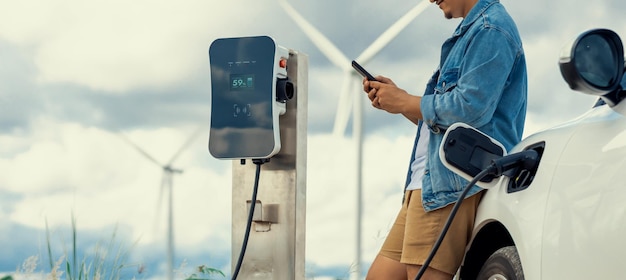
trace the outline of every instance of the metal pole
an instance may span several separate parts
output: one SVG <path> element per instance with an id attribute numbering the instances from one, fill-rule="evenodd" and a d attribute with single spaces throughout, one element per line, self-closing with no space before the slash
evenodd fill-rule
<path id="1" fill-rule="evenodd" d="M 362 268 L 361 264 L 362 256 L 362 215 L 363 205 L 362 182 L 362 170 L 363 166 L 362 162 L 363 146 L 363 133 L 362 129 L 363 107 L 363 99 L 361 95 L 353 97 L 355 98 L 354 107 L 354 124 L 353 128 L 354 138 L 356 142 L 356 188 L 357 192 L 356 196 L 357 200 L 356 219 L 356 252 L 355 275 L 355 279 L 360 280 L 361 278 L 361 272 Z"/>
<path id="2" fill-rule="evenodd" d="M 291 50 L 287 68 L 288 75 L 294 86 L 295 92 L 294 98 L 287 102 L 287 112 L 279 118 L 280 127 L 281 149 L 269 162 L 262 165 L 259 182 L 255 214 L 256 219 L 253 223 L 238 279 L 305 280 L 306 172 L 306 147 L 308 84 L 308 57 Z M 242 165 L 238 160 L 232 163 L 232 269 L 236 265 L 244 236 L 248 213 L 247 202 L 251 197 L 254 181 L 256 166 L 249 161 Z"/>
<path id="3" fill-rule="evenodd" d="M 168 280 L 174 280 L 174 239 L 173 234 L 174 236 L 173 229 L 174 225 L 173 224 L 173 173 L 170 171 L 166 171 L 166 182 L 169 193 L 168 196 L 168 233 L 167 237 L 168 259 L 168 273 L 167 271 Z"/>

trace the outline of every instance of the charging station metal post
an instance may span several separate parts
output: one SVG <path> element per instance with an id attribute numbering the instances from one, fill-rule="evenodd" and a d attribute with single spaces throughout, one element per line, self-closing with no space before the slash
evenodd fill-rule
<path id="1" fill-rule="evenodd" d="M 280 46 L 269 36 L 226 38 L 214 40 L 209 49 L 209 60 L 211 76 L 211 113 L 208 149 L 213 156 L 220 159 L 232 160 L 232 275 L 238 279 L 265 279 L 304 280 L 306 187 L 306 157 L 308 62 L 308 56 Z M 243 259 L 238 258 L 244 247 Z"/>
<path id="2" fill-rule="evenodd" d="M 255 211 L 247 248 L 238 279 L 273 279 L 296 280 L 305 279 L 305 234 L 306 200 L 307 118 L 308 56 L 289 49 L 289 58 L 287 62 L 287 72 L 295 91 L 294 97 L 286 103 L 286 112 L 279 117 L 281 149 L 268 163 L 262 164 Z M 234 160 L 232 166 L 232 268 L 234 269 L 242 245 L 254 182 L 256 166 L 248 159 L 243 166 L 239 160 Z"/>

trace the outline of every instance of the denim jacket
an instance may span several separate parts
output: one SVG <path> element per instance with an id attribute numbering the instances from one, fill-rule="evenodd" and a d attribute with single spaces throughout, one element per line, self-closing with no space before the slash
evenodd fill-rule
<path id="1" fill-rule="evenodd" d="M 421 101 L 421 111 L 424 119 L 418 123 L 418 140 L 420 125 L 428 125 L 431 133 L 428 149 L 428 158 L 423 179 L 422 197 L 424 209 L 429 211 L 441 208 L 456 201 L 468 182 L 448 169 L 441 163 L 438 153 L 445 130 L 451 125 L 457 122 L 463 122 L 478 129 L 499 141 L 509 150 L 521 140 L 525 118 L 527 98 L 527 77 L 525 57 L 521 40 L 514 22 L 498 0 L 479 0 L 459 25 L 452 36 L 442 46 L 439 68 L 428 83 Z M 475 185 L 469 192 L 468 196 L 478 193 L 481 189 Z"/>

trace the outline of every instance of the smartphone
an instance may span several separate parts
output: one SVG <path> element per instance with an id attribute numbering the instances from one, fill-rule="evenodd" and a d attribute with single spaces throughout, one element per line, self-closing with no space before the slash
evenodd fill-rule
<path id="1" fill-rule="evenodd" d="M 352 63 L 352 67 L 360 74 L 368 80 L 371 81 L 377 81 L 374 77 L 359 64 L 355 61 L 353 59 Z"/>

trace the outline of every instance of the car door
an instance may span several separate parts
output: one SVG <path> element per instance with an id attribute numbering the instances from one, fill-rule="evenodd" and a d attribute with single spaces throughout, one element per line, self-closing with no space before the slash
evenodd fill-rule
<path id="1" fill-rule="evenodd" d="M 580 119 L 577 124 L 578 128 L 566 145 L 554 174 L 545 214 L 542 253 L 542 279 L 622 279 L 624 275 L 624 254 L 626 247 L 626 117 L 615 112 L 606 105 L 596 108 L 584 118 Z"/>

